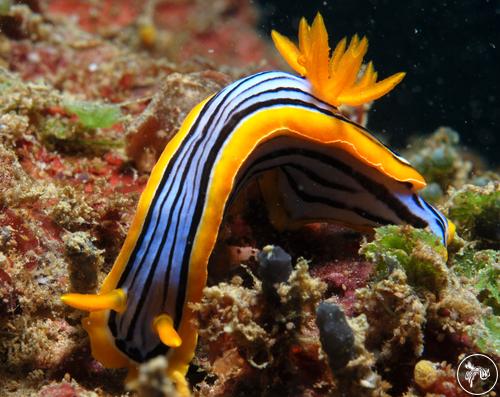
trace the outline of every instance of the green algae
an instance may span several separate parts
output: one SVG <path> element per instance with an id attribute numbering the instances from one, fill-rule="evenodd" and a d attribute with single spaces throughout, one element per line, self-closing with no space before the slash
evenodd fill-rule
<path id="1" fill-rule="evenodd" d="M 80 124 L 85 127 L 90 129 L 105 128 L 111 127 L 119 122 L 122 118 L 122 114 L 120 109 L 117 105 L 85 101 L 65 100 L 63 103 L 65 110 L 69 113 L 77 116 Z"/>
<path id="2" fill-rule="evenodd" d="M 498 351 L 500 344 L 500 251 L 493 249 L 478 250 L 477 248 L 499 248 L 500 191 L 498 183 L 491 182 L 483 187 L 467 185 L 452 195 L 448 203 L 448 216 L 455 222 L 458 232 L 466 239 L 475 243 L 467 243 L 462 250 L 454 256 L 452 269 L 458 274 L 467 278 L 467 282 L 471 285 L 478 300 L 491 311 L 480 323 L 471 329 L 470 333 L 478 346 L 484 351 Z"/>
<path id="3" fill-rule="evenodd" d="M 462 252 L 454 257 L 454 263 L 453 270 L 462 276 L 467 277 L 474 290 L 479 301 L 483 304 L 491 308 L 490 314 L 485 317 L 481 323 L 471 329 L 470 333 L 478 346 L 482 351 L 489 352 L 487 351 L 498 352 L 500 349 L 500 251 L 488 250 L 477 251 L 467 246 Z"/>
<path id="4" fill-rule="evenodd" d="M 481 246 L 491 248 L 499 247 L 500 227 L 500 184 L 491 183 L 484 187 L 479 187 L 471 185 L 467 185 L 452 195 L 449 201 L 448 215 L 451 220 L 456 224 L 458 232 L 469 241 L 478 240 Z"/>
<path id="5" fill-rule="evenodd" d="M 124 143 L 123 140 L 119 140 L 115 139 L 101 129 L 108 128 L 122 121 L 122 114 L 118 106 L 94 102 L 78 101 L 63 99 L 62 102 L 64 109 L 68 114 L 77 116 L 77 122 L 65 116 L 39 116 L 39 127 L 37 131 L 38 138 L 49 148 L 55 148 L 67 152 L 71 152 L 75 151 L 80 152 L 84 151 L 99 152 L 122 147 Z"/>
<path id="6" fill-rule="evenodd" d="M 34 132 L 39 140 L 49 149 L 56 149 L 63 152 L 100 152 L 123 147 L 124 143 L 123 139 L 117 139 L 108 131 L 101 130 L 113 126 L 123 121 L 123 116 L 119 107 L 115 105 L 96 102 L 80 101 L 69 99 L 46 84 L 21 81 L 17 75 L 4 70 L 0 70 L 0 110 L 4 131 L 0 130 L 1 134 L 11 141 Z M 63 114 L 57 114 L 53 115 L 53 111 L 63 108 Z M 69 118 L 73 115 L 76 116 L 76 120 Z M 32 122 L 34 129 L 28 128 Z"/>
<path id="7" fill-rule="evenodd" d="M 71 152 L 94 151 L 92 152 L 106 151 L 115 148 L 123 147 L 123 141 L 110 138 L 106 138 L 103 134 L 99 134 L 98 130 L 92 128 L 88 128 L 79 123 L 75 123 L 68 119 L 63 117 L 55 116 L 57 117 L 48 117 L 41 120 L 37 133 L 39 139 L 45 146 L 51 149 L 58 149 L 65 152 Z"/>
<path id="8" fill-rule="evenodd" d="M 0 0 L 0 15 L 6 15 L 9 13 L 11 5 L 12 5 L 10 0 Z"/>
<path id="9" fill-rule="evenodd" d="M 481 333 L 476 341 L 477 345 L 481 348 L 481 350 L 486 352 L 490 351 L 496 354 L 500 351 L 500 316 L 490 315 L 484 319 L 483 323 L 484 327 L 483 332 Z"/>
<path id="10" fill-rule="evenodd" d="M 495 265 L 488 266 L 478 272 L 477 281 L 475 285 L 476 290 L 479 291 L 480 297 L 479 295 L 480 300 L 489 306 L 493 308 L 496 312 L 500 314 L 500 268 L 497 257 L 497 261 Z"/>
<path id="11" fill-rule="evenodd" d="M 454 259 L 454 263 L 453 270 L 459 274 L 468 277 L 475 290 L 478 297 L 482 303 L 491 307 L 496 314 L 500 314 L 500 251 L 490 250 L 475 251 L 469 248 L 465 250 L 461 255 L 457 255 Z"/>
<path id="12" fill-rule="evenodd" d="M 387 277 L 397 268 L 404 269 L 410 285 L 434 291 L 442 290 L 447 285 L 447 272 L 446 263 L 447 251 L 434 234 L 422 229 L 416 229 L 409 226 L 396 226 L 392 225 L 376 228 L 375 241 L 363 244 L 360 251 L 366 258 L 376 264 L 376 273 L 375 278 L 380 280 Z"/>
<path id="13" fill-rule="evenodd" d="M 466 247 L 454 257 L 453 266 L 453 270 L 459 274 L 470 278 L 475 277 L 480 270 L 494 263 L 498 258 L 498 252 L 494 250 L 484 250 L 480 251 L 474 250 L 470 245 Z"/>

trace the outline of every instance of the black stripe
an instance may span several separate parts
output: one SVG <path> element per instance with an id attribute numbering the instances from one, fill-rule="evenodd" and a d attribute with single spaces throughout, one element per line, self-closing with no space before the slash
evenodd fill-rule
<path id="1" fill-rule="evenodd" d="M 424 207 L 422 205 L 418 196 L 414 193 L 413 195 L 412 193 L 412 199 L 415 204 L 421 209 L 425 211 Z"/>
<path id="2" fill-rule="evenodd" d="M 447 222 L 447 218 L 443 219 L 443 215 L 437 211 L 436 210 L 435 208 L 424 200 L 423 199 L 421 200 L 428 209 L 434 214 L 438 221 L 437 222 L 442 232 L 443 236 L 443 242 L 446 242 Z"/>
<path id="3" fill-rule="evenodd" d="M 300 189 L 297 183 L 293 177 L 286 169 L 282 169 L 282 170 L 286 177 L 289 185 L 297 196 L 303 201 L 309 203 L 318 203 L 326 205 L 333 208 L 347 210 L 355 213 L 363 218 L 371 221 L 381 225 L 391 224 L 393 222 L 389 220 L 370 213 L 363 209 L 355 206 L 350 206 L 343 202 L 331 199 L 327 197 L 321 196 L 312 195 Z"/>
<path id="4" fill-rule="evenodd" d="M 321 162 L 339 171 L 355 180 L 360 184 L 363 182 L 356 178 L 355 175 L 362 175 L 359 172 L 355 171 L 349 166 L 337 159 L 333 161 L 324 161 L 332 159 L 331 157 L 326 157 L 321 153 L 309 151 L 307 155 L 305 149 L 282 149 L 261 157 L 250 166 L 247 169 L 241 180 L 247 180 L 257 174 L 265 171 L 269 169 L 280 168 L 284 171 L 289 178 L 294 178 L 283 167 L 291 167 L 301 171 L 312 180 L 326 188 L 331 188 L 352 193 L 358 192 L 356 190 L 349 187 L 333 183 L 323 178 L 309 169 L 295 163 L 288 162 L 252 172 L 253 169 L 260 164 L 283 157 L 296 156 L 302 156 L 312 160 Z M 328 199 L 331 207 L 335 207 L 345 209 L 351 209 L 359 215 L 361 215 L 365 218 L 381 224 L 395 223 L 394 222 L 371 214 L 363 209 L 355 207 L 350 207 L 330 199 Z M 400 201 L 391 195 L 396 201 Z M 339 163 L 343 166 L 338 167 Z M 327 202 L 322 203 L 327 205 Z M 334 202 L 338 205 L 333 205 Z M 368 177 L 363 175 L 367 179 Z"/>
<path id="5" fill-rule="evenodd" d="M 260 169 L 255 170 L 258 166 L 267 161 L 278 159 L 280 157 L 285 157 L 287 156 L 273 155 L 267 155 L 270 157 L 259 157 L 253 164 L 248 165 L 242 176 L 237 176 L 237 181 L 232 193 L 236 194 L 242 187 L 242 185 L 250 179 L 263 172 L 279 167 L 285 166 L 294 168 L 301 171 L 314 181 L 324 186 L 341 191 L 352 193 L 359 192 L 356 189 L 334 182 L 328 180 L 301 165 L 289 162 L 286 162 Z M 315 161 L 323 162 L 319 159 L 314 158 Z M 268 141 L 264 144 L 270 143 Z"/>
<path id="6" fill-rule="evenodd" d="M 326 179 L 302 165 L 292 163 L 287 165 L 287 167 L 293 168 L 305 174 L 308 178 L 317 183 L 323 186 L 328 188 L 346 192 L 353 193 L 359 192 L 358 190 Z"/>

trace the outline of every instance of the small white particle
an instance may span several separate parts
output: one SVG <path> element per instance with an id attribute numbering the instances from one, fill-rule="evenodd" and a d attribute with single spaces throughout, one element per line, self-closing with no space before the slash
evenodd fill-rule
<path id="1" fill-rule="evenodd" d="M 39 276 L 38 278 L 37 276 L 37 281 L 39 285 L 48 285 L 49 283 L 49 278 L 45 276 Z"/>
<path id="2" fill-rule="evenodd" d="M 41 59 L 39 54 L 35 52 L 29 52 L 28 55 L 28 60 L 33 63 L 38 63 L 42 60 Z"/>
<path id="3" fill-rule="evenodd" d="M 215 50 L 213 49 L 208 49 L 207 52 L 211 54 L 215 52 Z"/>
<path id="4" fill-rule="evenodd" d="M 98 69 L 98 65 L 96 63 L 92 63 L 88 65 L 88 69 L 90 72 L 94 72 Z"/>

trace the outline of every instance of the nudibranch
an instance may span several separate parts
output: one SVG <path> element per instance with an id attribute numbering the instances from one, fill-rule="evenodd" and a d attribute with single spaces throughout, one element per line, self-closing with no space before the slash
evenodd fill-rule
<path id="1" fill-rule="evenodd" d="M 190 112 L 180 129 L 163 151 L 139 200 L 138 208 L 123 246 L 99 293 L 95 295 L 70 293 L 61 298 L 66 304 L 91 313 L 82 322 L 89 335 L 93 356 L 106 367 L 128 367 L 133 375 L 138 365 L 155 356 L 166 354 L 168 359 L 167 375 L 175 382 L 181 395 L 191 394 L 185 376 L 197 342 L 197 334 L 188 303 L 200 300 L 207 276 L 207 265 L 227 208 L 237 193 L 250 179 L 257 178 L 272 221 L 280 229 L 317 221 L 335 222 L 361 229 L 388 224 L 408 224 L 421 228 L 428 227 L 445 245 L 453 235 L 453 227 L 444 216 L 415 193 L 426 185 L 423 177 L 405 160 L 387 148 L 365 129 L 342 114 L 338 109 L 339 104 L 358 105 L 377 99 L 391 90 L 405 76 L 401 72 L 379 82 L 371 62 L 363 70 L 362 62 L 368 46 L 367 39 L 354 36 L 348 45 L 344 38 L 330 55 L 327 32 L 322 17 L 318 14 L 311 26 L 303 19 L 299 28 L 299 47 L 273 30 L 272 37 L 279 52 L 299 76 L 279 71 L 257 73 L 233 83 L 199 104 Z"/>

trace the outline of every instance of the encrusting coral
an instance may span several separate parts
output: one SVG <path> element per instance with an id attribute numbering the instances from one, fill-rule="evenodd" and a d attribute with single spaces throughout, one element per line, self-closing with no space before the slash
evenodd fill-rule
<path id="1" fill-rule="evenodd" d="M 365 348 L 365 338 L 369 328 L 364 314 L 347 320 L 344 316 L 343 328 L 350 330 L 351 352 L 342 359 L 332 356 L 330 362 L 333 372 L 328 369 L 328 353 L 333 345 L 325 340 L 320 343 L 320 335 L 326 335 L 329 322 L 321 314 L 321 307 L 336 307 L 328 302 L 321 303 L 317 313 L 316 308 L 327 290 L 325 284 L 309 275 L 307 262 L 300 258 L 287 281 L 271 284 L 279 297 L 262 289 L 263 282 L 248 269 L 246 275 L 235 276 L 230 284 L 222 283 L 205 288 L 203 300 L 194 306 L 200 327 L 200 342 L 197 357 L 198 364 L 205 374 L 204 379 L 199 385 L 199 395 L 231 395 L 242 393 L 253 395 L 295 394 L 309 387 L 317 395 L 341 396 L 347 391 L 353 395 L 368 396 L 375 394 L 383 396 L 390 387 L 374 370 L 375 356 Z M 260 259 L 266 261 L 273 248 L 268 246 Z M 290 383 L 284 381 L 292 376 L 298 381 Z"/>

